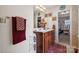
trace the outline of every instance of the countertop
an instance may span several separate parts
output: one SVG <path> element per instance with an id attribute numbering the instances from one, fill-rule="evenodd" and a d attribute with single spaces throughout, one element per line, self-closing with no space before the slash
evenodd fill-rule
<path id="1" fill-rule="evenodd" d="M 44 32 L 42 33 L 48 32 L 53 30 L 55 29 L 48 29 L 38 28 L 34 28 L 34 32 Z"/>

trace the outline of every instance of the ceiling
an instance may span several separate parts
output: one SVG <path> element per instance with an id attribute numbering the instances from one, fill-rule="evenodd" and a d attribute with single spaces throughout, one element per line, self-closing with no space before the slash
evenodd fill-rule
<path id="1" fill-rule="evenodd" d="M 56 8 L 60 6 L 58 5 L 42 5 L 48 9 Z"/>
<path id="2" fill-rule="evenodd" d="M 51 12 L 59 8 L 61 6 L 59 5 L 43 5 L 41 6 L 45 7 L 48 12 Z M 39 11 L 38 9 L 37 11 Z"/>
<path id="3" fill-rule="evenodd" d="M 51 11 L 58 9 L 60 6 L 61 5 L 43 5 L 49 12 L 53 12 Z"/>

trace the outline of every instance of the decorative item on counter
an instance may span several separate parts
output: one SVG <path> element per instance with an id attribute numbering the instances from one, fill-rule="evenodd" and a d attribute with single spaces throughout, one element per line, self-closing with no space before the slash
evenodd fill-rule
<path id="1" fill-rule="evenodd" d="M 40 23 L 42 28 L 44 28 L 44 30 L 47 23 L 43 18 L 41 22 L 42 23 Z"/>
<path id="2" fill-rule="evenodd" d="M 6 17 L 0 17 L 0 23 L 6 23 Z"/>
<path id="3" fill-rule="evenodd" d="M 22 17 L 21 17 L 15 16 L 17 17 L 12 17 L 12 28 L 13 40 L 13 44 L 16 44 L 21 42 L 25 40 L 26 40 L 26 34 L 25 36 L 26 28 L 26 19 L 25 19 Z"/>
<path id="4" fill-rule="evenodd" d="M 48 13 L 48 16 L 52 16 L 52 13 Z"/>
<path id="5" fill-rule="evenodd" d="M 54 24 L 53 27 L 54 31 L 56 28 Z"/>
<path id="6" fill-rule="evenodd" d="M 52 17 L 52 21 L 56 21 L 56 17 Z"/>
<path id="7" fill-rule="evenodd" d="M 45 14 L 45 17 L 48 17 L 48 14 Z"/>

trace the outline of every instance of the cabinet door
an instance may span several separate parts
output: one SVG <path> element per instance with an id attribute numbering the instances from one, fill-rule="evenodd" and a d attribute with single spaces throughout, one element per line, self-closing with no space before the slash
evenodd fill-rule
<path id="1" fill-rule="evenodd" d="M 45 53 L 49 52 L 48 51 L 49 41 L 49 33 L 47 33 L 49 32 L 45 33 L 44 41 L 45 45 L 44 43 L 45 47 L 44 50 L 45 48 Z"/>
<path id="2" fill-rule="evenodd" d="M 55 31 L 52 31 L 51 34 L 51 40 L 52 42 L 50 43 L 54 44 L 55 42 Z"/>
<path id="3" fill-rule="evenodd" d="M 42 53 L 43 51 L 43 42 L 42 44 L 43 40 L 42 42 L 43 38 L 42 33 L 38 33 L 36 34 L 37 36 L 37 40 L 36 38 L 37 46 L 37 53 Z"/>
<path id="4" fill-rule="evenodd" d="M 54 44 L 55 39 L 55 35 L 54 31 L 50 31 L 48 37 L 49 35 L 49 46 Z"/>

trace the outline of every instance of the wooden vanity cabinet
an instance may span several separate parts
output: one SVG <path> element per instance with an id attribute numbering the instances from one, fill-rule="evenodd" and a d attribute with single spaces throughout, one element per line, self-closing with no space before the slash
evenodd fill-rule
<path id="1" fill-rule="evenodd" d="M 36 42 L 37 46 L 37 53 L 47 53 L 48 51 L 49 45 L 50 47 L 53 43 L 54 45 L 55 35 L 54 37 L 55 34 L 53 29 L 52 31 L 42 32 L 35 32 L 34 30 L 34 32 L 36 35 L 36 40 L 37 44 Z"/>

